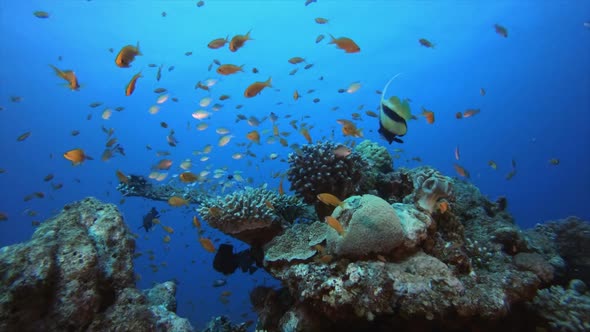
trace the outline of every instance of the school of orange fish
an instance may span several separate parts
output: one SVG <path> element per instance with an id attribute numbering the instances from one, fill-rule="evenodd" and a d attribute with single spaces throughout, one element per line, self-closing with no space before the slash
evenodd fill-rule
<path id="1" fill-rule="evenodd" d="M 297 144 L 289 144 L 287 139 L 291 134 L 291 129 L 299 133 L 308 144 L 313 142 L 311 130 L 315 127 L 304 121 L 310 116 L 289 120 L 290 130 L 279 130 L 279 117 L 274 111 L 264 116 L 237 114 L 235 122 L 245 121 L 252 129 L 245 136 L 245 140 L 239 140 L 232 135 L 231 128 L 218 127 L 214 130 L 219 136 L 217 147 L 223 147 L 233 142 L 244 151 L 231 154 L 236 161 L 248 157 L 248 166 L 252 165 L 252 159 L 259 157 L 249 148 L 254 145 L 261 145 L 263 140 L 268 144 L 278 143 L 283 147 L 290 147 L 296 153 L 301 153 Z M 219 190 L 223 192 L 238 183 L 253 183 L 253 178 L 244 179 L 241 172 L 237 171 L 230 174 L 227 167 L 212 170 L 210 166 L 197 173 L 191 171 L 194 162 L 188 158 L 178 163 L 182 173 L 171 176 L 185 185 L 209 185 L 208 190 Z M 221 94 L 214 101 L 212 93 L 219 79 L 209 78 L 196 82 L 195 89 L 202 90 L 209 94 L 198 101 L 201 108 L 191 113 L 192 118 L 198 121 L 194 128 L 199 131 L 207 130 L 210 124 L 206 121 L 223 108 L 221 102 L 234 98 L 227 94 Z M 361 104 L 349 119 L 337 118 L 336 123 L 340 125 L 342 134 L 348 141 L 333 152 L 344 157 L 352 152 L 348 147 L 355 146 L 354 138 L 363 138 L 363 133 L 355 122 L 363 120 L 362 110 L 365 116 L 377 119 L 380 111 L 365 110 Z M 256 32 L 251 30 L 244 34 L 236 34 L 232 37 L 214 37 L 205 47 L 214 50 L 228 48 L 230 52 L 237 52 L 255 42 L 251 35 Z M 139 42 L 121 47 L 115 56 L 115 48 L 108 49 L 114 55 L 114 65 L 120 68 L 130 68 L 138 56 L 150 57 L 141 53 Z M 125 156 L 125 150 L 114 135 L 115 129 L 101 126 L 107 137 L 101 160 L 106 161 L 118 155 Z M 330 38 L 328 44 L 350 54 L 362 52 L 360 46 L 350 37 L 327 34 Z M 223 63 L 215 58 L 208 66 L 208 72 L 216 66 L 215 72 L 222 76 L 235 75 L 246 71 L 245 65 Z M 175 161 L 166 157 L 153 165 L 148 177 L 156 181 L 163 181 L 168 177 L 168 173 Z M 273 86 L 272 77 L 265 80 L 250 82 L 244 89 L 243 96 L 247 99 L 256 97 Z M 56 76 L 66 82 L 69 89 L 79 91 L 81 86 L 74 71 L 49 65 Z M 167 101 L 179 102 L 178 98 L 170 96 L 167 89 L 160 87 L 153 91 L 157 96 L 155 104 L 147 111 L 156 115 Z M 127 84 L 120 91 L 127 96 L 132 96 L 136 89 L 143 89 L 141 80 L 146 80 L 146 74 L 141 71 L 132 74 Z M 75 167 L 93 159 L 81 148 L 74 148 L 62 154 Z M 203 249 L 213 254 L 216 250 L 213 241 L 203 236 L 202 226 L 197 216 L 193 216 L 192 222 L 199 235 L 198 240 Z M 295 75 L 299 69 L 307 70 L 315 66 L 300 55 L 284 60 L 296 67 L 288 75 Z M 343 204 L 338 198 L 328 193 L 321 193 L 317 199 L 326 204 L 336 206 Z M 175 229 L 161 223 L 160 219 L 154 219 L 153 223 L 161 226 L 165 233 L 162 241 L 168 244 Z M 168 204 L 172 207 L 186 207 L 190 203 L 180 195 L 168 198 Z M 207 162 L 214 144 L 207 144 L 202 150 L 194 151 L 201 162 Z M 348 87 L 338 88 L 337 93 L 355 93 L 362 87 L 361 82 L 351 82 Z M 468 109 L 454 115 L 458 120 L 472 117 L 480 113 L 480 109 Z M 422 107 L 421 114 L 428 124 L 435 124 L 435 112 Z M 124 107 L 104 108 L 101 119 L 108 120 L 116 112 L 124 111 Z M 344 231 L 337 219 L 327 216 L 325 222 L 342 235 Z M 165 138 L 170 147 L 176 147 L 178 143 L 173 128 Z M 159 82 L 162 76 L 163 65 L 151 64 L 147 67 L 157 69 L 154 79 Z M 262 157 L 261 162 L 277 159 L 286 162 L 276 151 Z M 457 163 L 453 166 L 460 176 L 470 178 L 469 171 Z M 493 28 L 498 35 L 508 38 L 508 30 L 497 23 Z M 127 183 L 130 179 L 123 171 L 117 170 L 115 176 L 120 183 Z M 426 38 L 419 38 L 418 45 L 433 49 L 437 46 Z M 41 199 L 45 197 L 44 192 L 35 192 L 24 197 L 25 202 L 35 198 Z M 283 172 L 273 172 L 272 177 L 281 179 L 278 190 L 283 195 Z M 41 19 L 48 19 L 52 16 L 47 11 L 35 11 L 34 16 Z M 292 101 L 297 102 L 303 97 L 302 92 L 293 90 Z M 31 135 L 30 131 L 17 136 L 16 140 L 20 142 L 27 140 Z M 324 25 L 329 24 L 329 19 L 317 16 L 314 23 Z M 512 169 L 505 179 L 511 179 L 516 173 L 516 162 L 512 160 Z M 269 128 L 260 131 L 256 129 L 268 119 L 271 123 Z M 158 158 L 170 156 L 170 151 L 155 151 Z M 315 44 L 320 44 L 326 37 L 323 33 L 314 38 Z M 57 182 L 51 182 L 53 190 L 60 190 L 64 184 Z M 460 151 L 458 145 L 454 151 L 455 160 L 460 161 Z M 91 109 L 102 106 L 104 102 L 97 101 L 90 104 Z M 42 179 L 46 182 L 54 180 L 54 174 L 49 174 Z M 0 211 L 0 221 L 8 221 L 8 215 Z M 495 170 L 499 166 L 491 159 L 487 164 Z M 399 158 L 403 150 L 396 147 L 394 158 Z M 11 102 L 20 102 L 22 97 L 12 95 Z M 26 210 L 29 217 L 38 215 L 34 210 Z M 550 159 L 550 165 L 559 165 L 559 159 Z M 486 95 L 486 89 L 480 88 L 479 92 L 482 97 Z M 304 95 L 311 95 L 316 91 L 309 88 Z M 198 0 L 197 7 L 203 7 L 206 2 Z M 168 129 L 168 123 L 161 121 L 160 126 Z M 321 139 L 334 139 L 334 131 L 329 138 L 324 135 Z M 306 0 L 305 6 L 312 4 L 316 0 Z M 250 72 L 258 74 L 258 68 L 252 67 Z M 74 129 L 70 135 L 77 136 L 80 132 Z M 312 98 L 310 102 L 319 103 L 320 98 Z M 281 117 L 288 120 L 293 115 L 285 114 Z M 188 51 L 183 54 L 190 57 L 194 52 Z M 173 71 L 175 66 L 168 66 L 167 71 Z M 245 105 L 237 104 L 235 108 L 240 109 Z M 152 150 L 151 145 L 146 145 L 146 150 Z M 421 162 L 418 156 L 411 159 Z M 162 12 L 162 17 L 167 17 L 166 12 Z M 229 175 L 233 181 L 227 181 Z M 152 267 L 157 272 L 157 265 Z M 36 220 L 33 225 L 40 224 Z M 332 110 L 338 110 L 336 105 Z"/>

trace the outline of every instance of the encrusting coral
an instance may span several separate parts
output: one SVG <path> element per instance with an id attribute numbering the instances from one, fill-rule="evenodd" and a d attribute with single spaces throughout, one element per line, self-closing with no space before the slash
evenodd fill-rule
<path id="1" fill-rule="evenodd" d="M 202 217 L 211 226 L 220 230 L 225 233 L 253 246 L 260 246 L 266 243 L 282 232 L 285 227 L 291 223 L 304 212 L 305 207 L 298 198 L 287 195 L 282 195 L 268 189 L 264 186 L 260 188 L 248 187 L 244 189 L 222 197 L 210 198 L 203 199 L 198 210 Z"/>

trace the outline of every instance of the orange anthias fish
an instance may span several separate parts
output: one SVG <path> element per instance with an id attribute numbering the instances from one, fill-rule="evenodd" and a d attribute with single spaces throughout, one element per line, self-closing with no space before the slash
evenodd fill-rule
<path id="1" fill-rule="evenodd" d="M 139 49 L 139 43 L 138 41 L 137 46 L 129 45 L 123 47 L 117 55 L 115 61 L 116 65 L 121 68 L 126 68 L 130 67 L 130 65 L 134 60 L 136 56 L 141 55 L 142 55 Z"/>
<path id="2" fill-rule="evenodd" d="M 83 162 L 88 158 L 89 159 L 85 154 L 83 150 L 79 148 L 75 149 L 73 149 L 68 151 L 63 154 L 64 158 L 72 162 L 72 165 L 75 166 L 79 165 Z"/>
<path id="3" fill-rule="evenodd" d="M 264 88 L 268 87 L 272 87 L 271 82 L 272 84 L 272 79 L 270 76 L 267 81 L 263 82 L 259 82 L 259 81 L 253 83 L 247 87 L 244 93 L 245 98 L 250 98 L 255 96 L 259 94 Z"/>
<path id="4" fill-rule="evenodd" d="M 335 218 L 331 216 L 326 216 L 325 219 L 326 223 L 331 227 L 338 232 L 339 235 L 343 236 L 344 234 L 344 229 L 341 223 Z"/>
<path id="5" fill-rule="evenodd" d="M 243 67 L 244 65 L 239 66 L 231 64 L 224 64 L 220 66 L 219 66 L 216 71 L 218 74 L 225 75 L 229 75 L 234 74 L 240 71 L 243 72 Z"/>
<path id="6" fill-rule="evenodd" d="M 208 47 L 211 49 L 217 49 L 223 47 L 228 41 L 229 36 L 228 35 L 225 39 L 223 38 L 219 38 L 215 39 L 208 43 Z"/>
<path id="7" fill-rule="evenodd" d="M 464 168 L 458 164 L 454 164 L 454 167 L 457 173 L 461 176 L 466 178 L 470 178 L 470 173 Z"/>
<path id="8" fill-rule="evenodd" d="M 129 96 L 134 92 L 136 84 L 138 78 L 142 77 L 141 72 L 135 74 L 127 85 L 125 91 L 125 95 L 128 96 Z"/>
<path id="9" fill-rule="evenodd" d="M 309 144 L 313 143 L 312 142 L 312 139 L 310 134 L 307 128 L 302 128 L 301 127 L 300 132 L 304 137 Z"/>
<path id="10" fill-rule="evenodd" d="M 343 205 L 343 202 L 337 197 L 329 193 L 322 193 L 317 195 L 318 200 L 325 204 L 333 206 L 339 206 Z"/>
<path id="11" fill-rule="evenodd" d="M 129 183 L 129 179 L 122 171 L 118 170 L 116 171 L 116 175 L 120 183 Z"/>
<path id="12" fill-rule="evenodd" d="M 244 45 L 246 41 L 251 40 L 253 39 L 251 38 L 250 37 L 250 32 L 252 31 L 248 31 L 246 35 L 237 35 L 232 38 L 229 45 L 229 48 L 231 52 L 235 52 Z"/>
<path id="13" fill-rule="evenodd" d="M 433 124 L 435 121 L 435 119 L 434 112 L 433 112 L 422 107 L 422 114 L 426 119 L 429 124 Z"/>
<path id="14" fill-rule="evenodd" d="M 345 119 L 338 119 L 337 122 L 338 123 L 342 125 L 342 132 L 344 136 L 348 136 L 359 137 L 359 138 L 364 137 L 362 133 L 356 126 L 353 122 Z"/>
<path id="15" fill-rule="evenodd" d="M 168 199 L 168 204 L 173 207 L 179 207 L 185 205 L 189 205 L 188 201 L 178 196 L 173 196 Z"/>
<path id="16" fill-rule="evenodd" d="M 68 87 L 72 90 L 78 91 L 80 87 L 77 78 L 75 74 L 72 70 L 63 70 L 63 71 L 52 65 L 48 65 L 55 70 L 56 75 L 62 78 L 68 82 Z"/>
<path id="17" fill-rule="evenodd" d="M 201 223 L 197 216 L 193 216 L 193 221 L 192 219 L 193 225 L 193 226 L 199 229 L 201 229 Z"/>
<path id="18" fill-rule="evenodd" d="M 328 43 L 331 44 L 336 44 L 337 47 L 341 49 L 345 50 L 346 53 L 355 53 L 360 52 L 360 48 L 352 39 L 345 37 L 336 38 L 332 35 L 330 33 L 330 37 L 333 39 Z"/>
<path id="19" fill-rule="evenodd" d="M 278 191 L 279 195 L 283 195 L 284 193 L 283 183 L 283 179 L 281 179 L 279 183 Z"/>
<path id="20" fill-rule="evenodd" d="M 200 237 L 199 240 L 200 243 L 203 248 L 207 251 L 211 253 L 215 252 L 215 250 L 216 250 L 214 245 L 210 239 L 202 237 Z"/>
<path id="21" fill-rule="evenodd" d="M 257 130 L 250 131 L 252 132 L 247 133 L 246 137 L 250 140 L 258 144 L 260 144 L 260 135 Z"/>
<path id="22" fill-rule="evenodd" d="M 195 174 L 191 172 L 185 172 L 179 175 L 179 179 L 184 183 L 192 183 L 198 181 L 199 179 L 198 175 Z"/>

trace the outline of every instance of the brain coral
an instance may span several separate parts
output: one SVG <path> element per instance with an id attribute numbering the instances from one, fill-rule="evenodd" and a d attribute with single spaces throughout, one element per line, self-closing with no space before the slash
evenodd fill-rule
<path id="1" fill-rule="evenodd" d="M 361 196 L 352 196 L 345 200 L 343 207 L 337 207 L 332 214 L 343 225 L 345 232 L 342 236 L 337 234 L 335 231 L 331 232 L 327 239 L 327 247 L 330 252 L 340 256 L 355 257 L 363 256 L 371 253 L 378 254 L 387 254 L 404 242 L 404 232 L 400 220 L 392 206 L 384 200 L 376 196 L 370 195 L 363 195 Z"/>
<path id="2" fill-rule="evenodd" d="M 363 170 L 367 167 L 366 163 L 358 153 L 354 152 L 345 157 L 339 157 L 333 152 L 339 145 L 329 142 L 321 142 L 314 144 L 302 145 L 300 153 L 290 153 L 288 160 L 290 166 L 288 172 L 288 179 L 291 183 L 291 189 L 307 203 L 313 203 L 317 201 L 316 195 L 320 193 L 330 193 L 342 199 L 343 199 L 357 192 L 361 180 L 363 176 Z"/>
<path id="3" fill-rule="evenodd" d="M 211 226 L 220 230 L 225 233 L 251 245 L 258 246 L 266 243 L 283 230 L 283 226 L 290 223 L 305 207 L 298 198 L 286 195 L 280 195 L 263 187 L 259 188 L 246 188 L 226 196 L 203 200 L 198 210 L 201 215 Z"/>

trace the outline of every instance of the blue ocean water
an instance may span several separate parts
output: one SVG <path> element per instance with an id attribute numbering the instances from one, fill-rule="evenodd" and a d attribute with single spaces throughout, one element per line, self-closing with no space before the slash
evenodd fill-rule
<path id="1" fill-rule="evenodd" d="M 304 1 L 207 1 L 199 8 L 194 1 L 73 1 L 59 2 L 1 1 L 0 6 L 0 52 L 3 62 L 0 72 L 1 169 L 0 211 L 8 215 L 8 220 L 0 223 L 0 247 L 27 240 L 35 229 L 30 222 L 48 219 L 68 203 L 90 195 L 118 205 L 130 227 L 141 235 L 136 244 L 144 255 L 135 262 L 141 289 L 174 278 L 179 281 L 178 313 L 199 328 L 214 315 L 226 314 L 236 321 L 254 319 L 247 293 L 255 284 L 276 285 L 276 281 L 260 270 L 251 276 L 238 273 L 228 277 L 225 288 L 212 288 L 211 283 L 222 276 L 211 268 L 212 255 L 201 248 L 191 222 L 193 208 L 170 208 L 166 203 L 128 197 L 122 205 L 115 170 L 146 176 L 160 159 L 155 151 L 168 150 L 174 163 L 164 184 L 181 171 L 178 166 L 184 159 L 191 159 L 194 173 L 227 167 L 228 175 L 238 170 L 256 186 L 266 183 L 276 189 L 280 180 L 271 174 L 286 171 L 288 164 L 282 161 L 292 149 L 265 142 L 273 127 L 268 119 L 255 128 L 243 121 L 235 122 L 237 114 L 262 118 L 276 112 L 280 131 L 289 131 L 288 143 L 304 144 L 306 139 L 288 124 L 293 119 L 310 124 L 313 141 L 334 135 L 334 141 L 346 141 L 336 120 L 360 113 L 363 120 L 354 121 L 367 139 L 404 150 L 394 167 L 433 166 L 448 176 L 457 176 L 453 165 L 457 163 L 469 170 L 471 182 L 492 199 L 506 195 L 510 212 L 521 227 L 574 215 L 590 220 L 590 168 L 590 29 L 583 23 L 589 21 L 590 3 L 581 1 L 561 2 L 509 1 L 487 2 L 318 1 L 305 7 Z M 419 119 L 409 122 L 404 144 L 389 144 L 377 134 L 378 119 L 365 115 L 366 110 L 376 111 L 380 96 L 376 92 L 396 73 L 402 73 L 390 86 L 388 94 L 411 99 L 412 111 Z M 166 234 L 160 227 L 149 233 L 137 229 L 143 215 L 153 206 L 161 211 L 161 222 L 176 229 L 169 244 L 162 243 Z M 214 51 L 206 46 L 213 39 L 249 32 L 253 38 L 234 54 L 225 47 Z M 137 57 L 130 68 L 118 68 L 113 61 L 121 47 L 139 42 L 142 55 Z M 100 161 L 107 138 L 101 127 L 111 128 L 127 155 Z M 70 91 L 47 64 L 75 71 L 81 85 L 80 91 Z M 360 53 L 348 54 L 328 43 L 329 35 L 350 37 L 361 47 Z M 245 66 L 244 72 L 224 77 L 207 68 L 213 60 Z M 256 129 L 262 134 L 261 145 L 254 144 L 248 149 L 257 156 L 233 160 L 232 153 L 245 153 L 246 133 Z M 95 159 L 74 167 L 61 155 L 73 148 L 82 148 Z M 271 78 L 273 86 L 252 99 L 243 97 L 244 89 L 253 82 Z M 159 96 L 152 91 L 161 86 L 179 102 L 166 101 L 156 115 L 147 112 Z M 198 131 L 191 113 L 202 108 L 212 112 L 208 130 Z M 244 249 L 243 245 L 206 226 L 205 236 Z M 229 128 L 234 137 L 226 147 L 217 146 L 219 127 Z M 143 73 L 132 96 L 125 96 L 125 86 L 138 71 Z M 224 106 L 217 112 L 198 104 L 207 95 Z M 458 121 L 454 114 L 473 107 L 482 113 Z M 299 55 L 314 66 L 307 70 L 286 60 Z M 193 86 L 210 78 L 218 80 L 209 93 Z M 435 124 L 428 124 L 420 114 L 422 106 L 435 112 Z M 126 107 L 106 120 L 100 118 L 104 108 Z M 358 81 L 362 87 L 353 94 L 336 92 Z M 179 144 L 170 148 L 165 139 L 172 127 Z M 214 145 L 207 161 L 192 152 Z M 494 32 L 494 23 L 508 28 L 507 39 Z M 45 192 L 45 198 L 23 201 L 23 197 L 36 192 Z M 218 301 L 221 291 L 233 291 L 228 304 Z M 35 10 L 46 10 L 51 16 L 43 20 L 32 15 Z M 160 82 L 150 64 L 164 65 Z M 510 181 L 505 178 L 515 160 L 517 173 Z M 435 43 L 434 49 L 419 45 L 420 37 Z M 31 131 L 30 138 L 17 142 L 18 135 Z M 323 16 L 330 21 L 322 26 L 313 20 Z M 232 97 L 224 102 L 216 100 L 222 93 Z M 496 171 L 487 165 L 491 159 L 499 165 Z M 295 102 L 292 97 L 295 89 L 303 96 Z M 327 36 L 321 43 L 314 42 L 319 33 Z M 458 145 L 461 160 L 455 161 L 454 150 Z M 51 182 L 64 184 L 60 190 L 52 189 Z M 50 183 L 43 180 L 48 173 L 56 176 Z M 104 102 L 100 107 L 90 108 L 90 102 Z M 269 161 L 268 154 L 277 153 L 279 158 Z M 148 251 L 152 250 L 156 259 L 148 261 Z M 23 97 L 21 102 L 11 102 L 13 96 Z M 559 158 L 559 166 L 548 162 Z M 148 264 L 159 266 L 155 273 Z M 298 67 L 295 76 L 288 73 Z M 81 133 L 72 137 L 72 129 Z"/>

